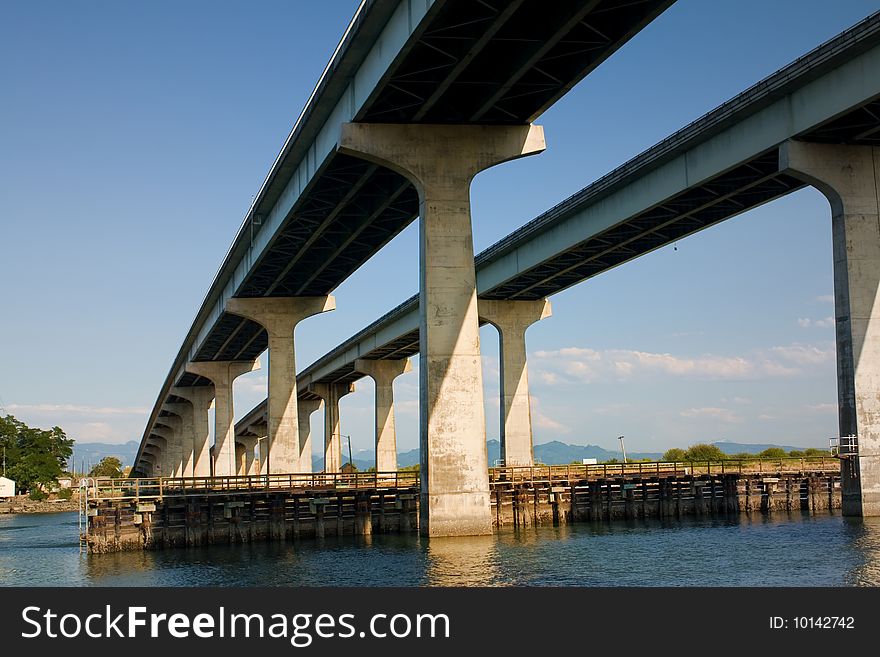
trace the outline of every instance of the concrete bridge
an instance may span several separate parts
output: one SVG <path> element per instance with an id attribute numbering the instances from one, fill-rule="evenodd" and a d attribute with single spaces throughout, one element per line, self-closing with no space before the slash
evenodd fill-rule
<path id="1" fill-rule="evenodd" d="M 407 357 L 420 353 L 421 461 L 420 529 L 430 535 L 489 533 L 491 525 L 477 325 L 488 322 L 499 328 L 501 340 L 503 457 L 510 466 L 532 464 L 524 333 L 529 324 L 549 315 L 548 296 L 666 244 L 812 183 L 832 203 L 841 436 L 855 436 L 843 466 L 843 509 L 850 515 L 880 514 L 880 429 L 875 422 L 878 393 L 875 377 L 873 302 L 880 280 L 880 242 L 876 168 L 880 112 L 880 16 L 871 17 L 658 144 L 473 258 L 468 195 L 469 180 L 482 168 L 543 149 L 543 133 L 529 122 L 671 2 L 639 3 L 637 12 L 624 2 L 565 3 L 537 21 L 530 2 L 504 3 L 504 10 L 474 21 L 482 26 L 445 65 L 442 81 L 402 99 L 393 77 L 428 63 L 418 59 L 437 30 L 453 29 L 475 3 L 445 2 L 413 14 L 413 3 L 372 3 L 361 7 L 259 195 L 166 380 L 147 426 L 135 466 L 140 475 L 196 476 L 245 473 L 311 472 L 308 416 L 324 403 L 324 471 L 337 472 L 341 463 L 338 401 L 362 375 L 376 379 L 377 469 L 396 470 L 392 380 L 406 370 Z M 327 293 L 418 214 L 421 222 L 420 292 L 296 375 L 292 333 L 297 321 L 335 307 Z M 455 95 L 458 83 L 499 54 L 492 43 L 513 28 L 553 36 L 510 72 L 500 65 L 498 82 L 481 96 Z M 542 58 L 586 25 L 594 31 L 598 19 L 606 20 L 603 42 L 577 56 L 525 99 L 513 90 L 529 76 L 546 73 Z M 231 384 L 268 346 L 271 362 L 268 400 L 233 427 Z M 396 55 L 377 64 L 366 45 L 398 43 Z M 216 423 L 213 460 L 207 444 L 207 406 L 214 398 Z M 331 106 L 318 98 L 338 98 L 337 111 L 315 120 L 312 113 Z M 372 92 L 357 83 L 361 71 L 371 72 Z M 266 447 L 256 459 L 255 442 L 264 435 Z M 323 133 L 305 129 L 317 121 Z"/>

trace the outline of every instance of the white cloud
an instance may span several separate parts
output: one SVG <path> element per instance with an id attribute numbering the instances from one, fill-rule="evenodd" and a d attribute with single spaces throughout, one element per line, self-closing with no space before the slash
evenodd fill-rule
<path id="1" fill-rule="evenodd" d="M 811 412 L 818 413 L 837 413 L 838 409 L 838 405 L 835 403 L 817 403 L 819 404 L 805 405 L 804 406 L 805 409 Z"/>
<path id="2" fill-rule="evenodd" d="M 556 433 L 567 434 L 571 433 L 571 429 L 557 420 L 547 415 L 542 411 L 540 401 L 535 395 L 530 395 L 530 409 L 533 426 L 542 429 L 546 429 Z"/>
<path id="3" fill-rule="evenodd" d="M 5 407 L 10 411 L 53 414 L 74 414 L 97 415 L 141 415 L 149 413 L 151 409 L 144 407 L 98 407 L 69 404 L 12 404 Z"/>
<path id="4" fill-rule="evenodd" d="M 537 382 L 550 386 L 568 383 L 590 383 L 602 380 L 626 381 L 637 377 L 684 378 L 695 380 L 752 380 L 795 376 L 834 360 L 834 347 L 794 344 L 730 356 L 707 354 L 696 356 L 687 356 L 631 350 L 616 349 L 600 351 L 576 347 L 570 347 L 551 351 L 545 350 L 534 352 L 530 363 Z M 747 403 L 746 399 L 736 403 Z"/>
<path id="5" fill-rule="evenodd" d="M 818 328 L 830 328 L 835 326 L 835 319 L 832 315 L 821 319 L 801 318 L 796 319 L 798 324 L 801 328 L 809 328 L 813 327 Z"/>
<path id="6" fill-rule="evenodd" d="M 743 418 L 729 409 L 714 407 L 703 407 L 699 408 L 692 408 L 681 411 L 679 415 L 686 418 L 706 418 L 726 423 L 738 423 L 743 421 Z"/>

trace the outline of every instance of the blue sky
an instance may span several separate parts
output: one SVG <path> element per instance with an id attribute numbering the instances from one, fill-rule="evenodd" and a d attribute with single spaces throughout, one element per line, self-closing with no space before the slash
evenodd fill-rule
<path id="1" fill-rule="evenodd" d="M 357 5 L 354 0 L 315 2 L 21 2 L 0 3 L 0 283 L 0 407 L 33 425 L 62 425 L 77 440 L 119 442 L 140 438 L 150 409 L 191 321 L 244 215 Z M 837 432 L 829 207 L 821 195 L 809 188 L 644 257 L 551 298 L 555 314 L 528 331 L 536 443 L 552 440 L 617 447 L 616 435 L 626 435 L 628 449 L 656 451 L 710 439 L 824 446 Z M 478 251 L 675 130 L 879 8 L 874 0 L 681 0 L 542 116 L 549 147 L 544 154 L 497 167 L 478 176 L 472 189 L 475 246 Z M 298 363 L 301 368 L 418 289 L 415 223 L 336 291 L 337 311 L 305 321 L 296 331 Z M 343 433 L 351 434 L 355 449 L 371 447 L 373 384 L 365 378 L 342 403 Z M 416 372 L 397 380 L 399 449 L 417 446 Z M 482 329 L 489 437 L 497 437 L 497 338 L 493 328 Z M 238 417 L 265 395 L 265 374 L 241 376 L 235 387 Z M 313 428 L 321 432 L 321 413 L 314 414 Z"/>

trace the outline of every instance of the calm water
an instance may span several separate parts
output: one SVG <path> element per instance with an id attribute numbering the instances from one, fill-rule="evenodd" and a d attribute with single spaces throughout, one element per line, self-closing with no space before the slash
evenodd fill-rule
<path id="1" fill-rule="evenodd" d="M 102 585 L 109 586 L 277 585 L 281 586 L 318 585 L 488 585 L 657 586 L 880 586 L 880 519 L 844 519 L 838 515 L 757 517 L 728 520 L 637 521 L 540 529 L 476 538 L 427 540 L 416 537 L 387 536 L 330 538 L 323 541 L 304 540 L 297 544 L 258 544 L 88 556 L 78 553 L 76 513 L 0 516 L 0 586 Z"/>

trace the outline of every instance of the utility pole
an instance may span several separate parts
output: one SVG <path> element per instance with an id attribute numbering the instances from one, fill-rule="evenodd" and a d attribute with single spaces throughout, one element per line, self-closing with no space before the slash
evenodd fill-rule
<path id="1" fill-rule="evenodd" d="M 6 477 L 6 447 L 4 444 L 3 449 L 3 477 Z"/>
<path id="2" fill-rule="evenodd" d="M 351 436 L 347 435 L 348 441 L 349 461 L 352 472 L 354 469 L 353 459 L 352 457 Z"/>
<path id="3" fill-rule="evenodd" d="M 627 460 L 624 442 L 624 435 L 623 437 L 622 435 L 617 438 L 620 442 L 623 459 L 623 463 L 626 464 Z"/>

